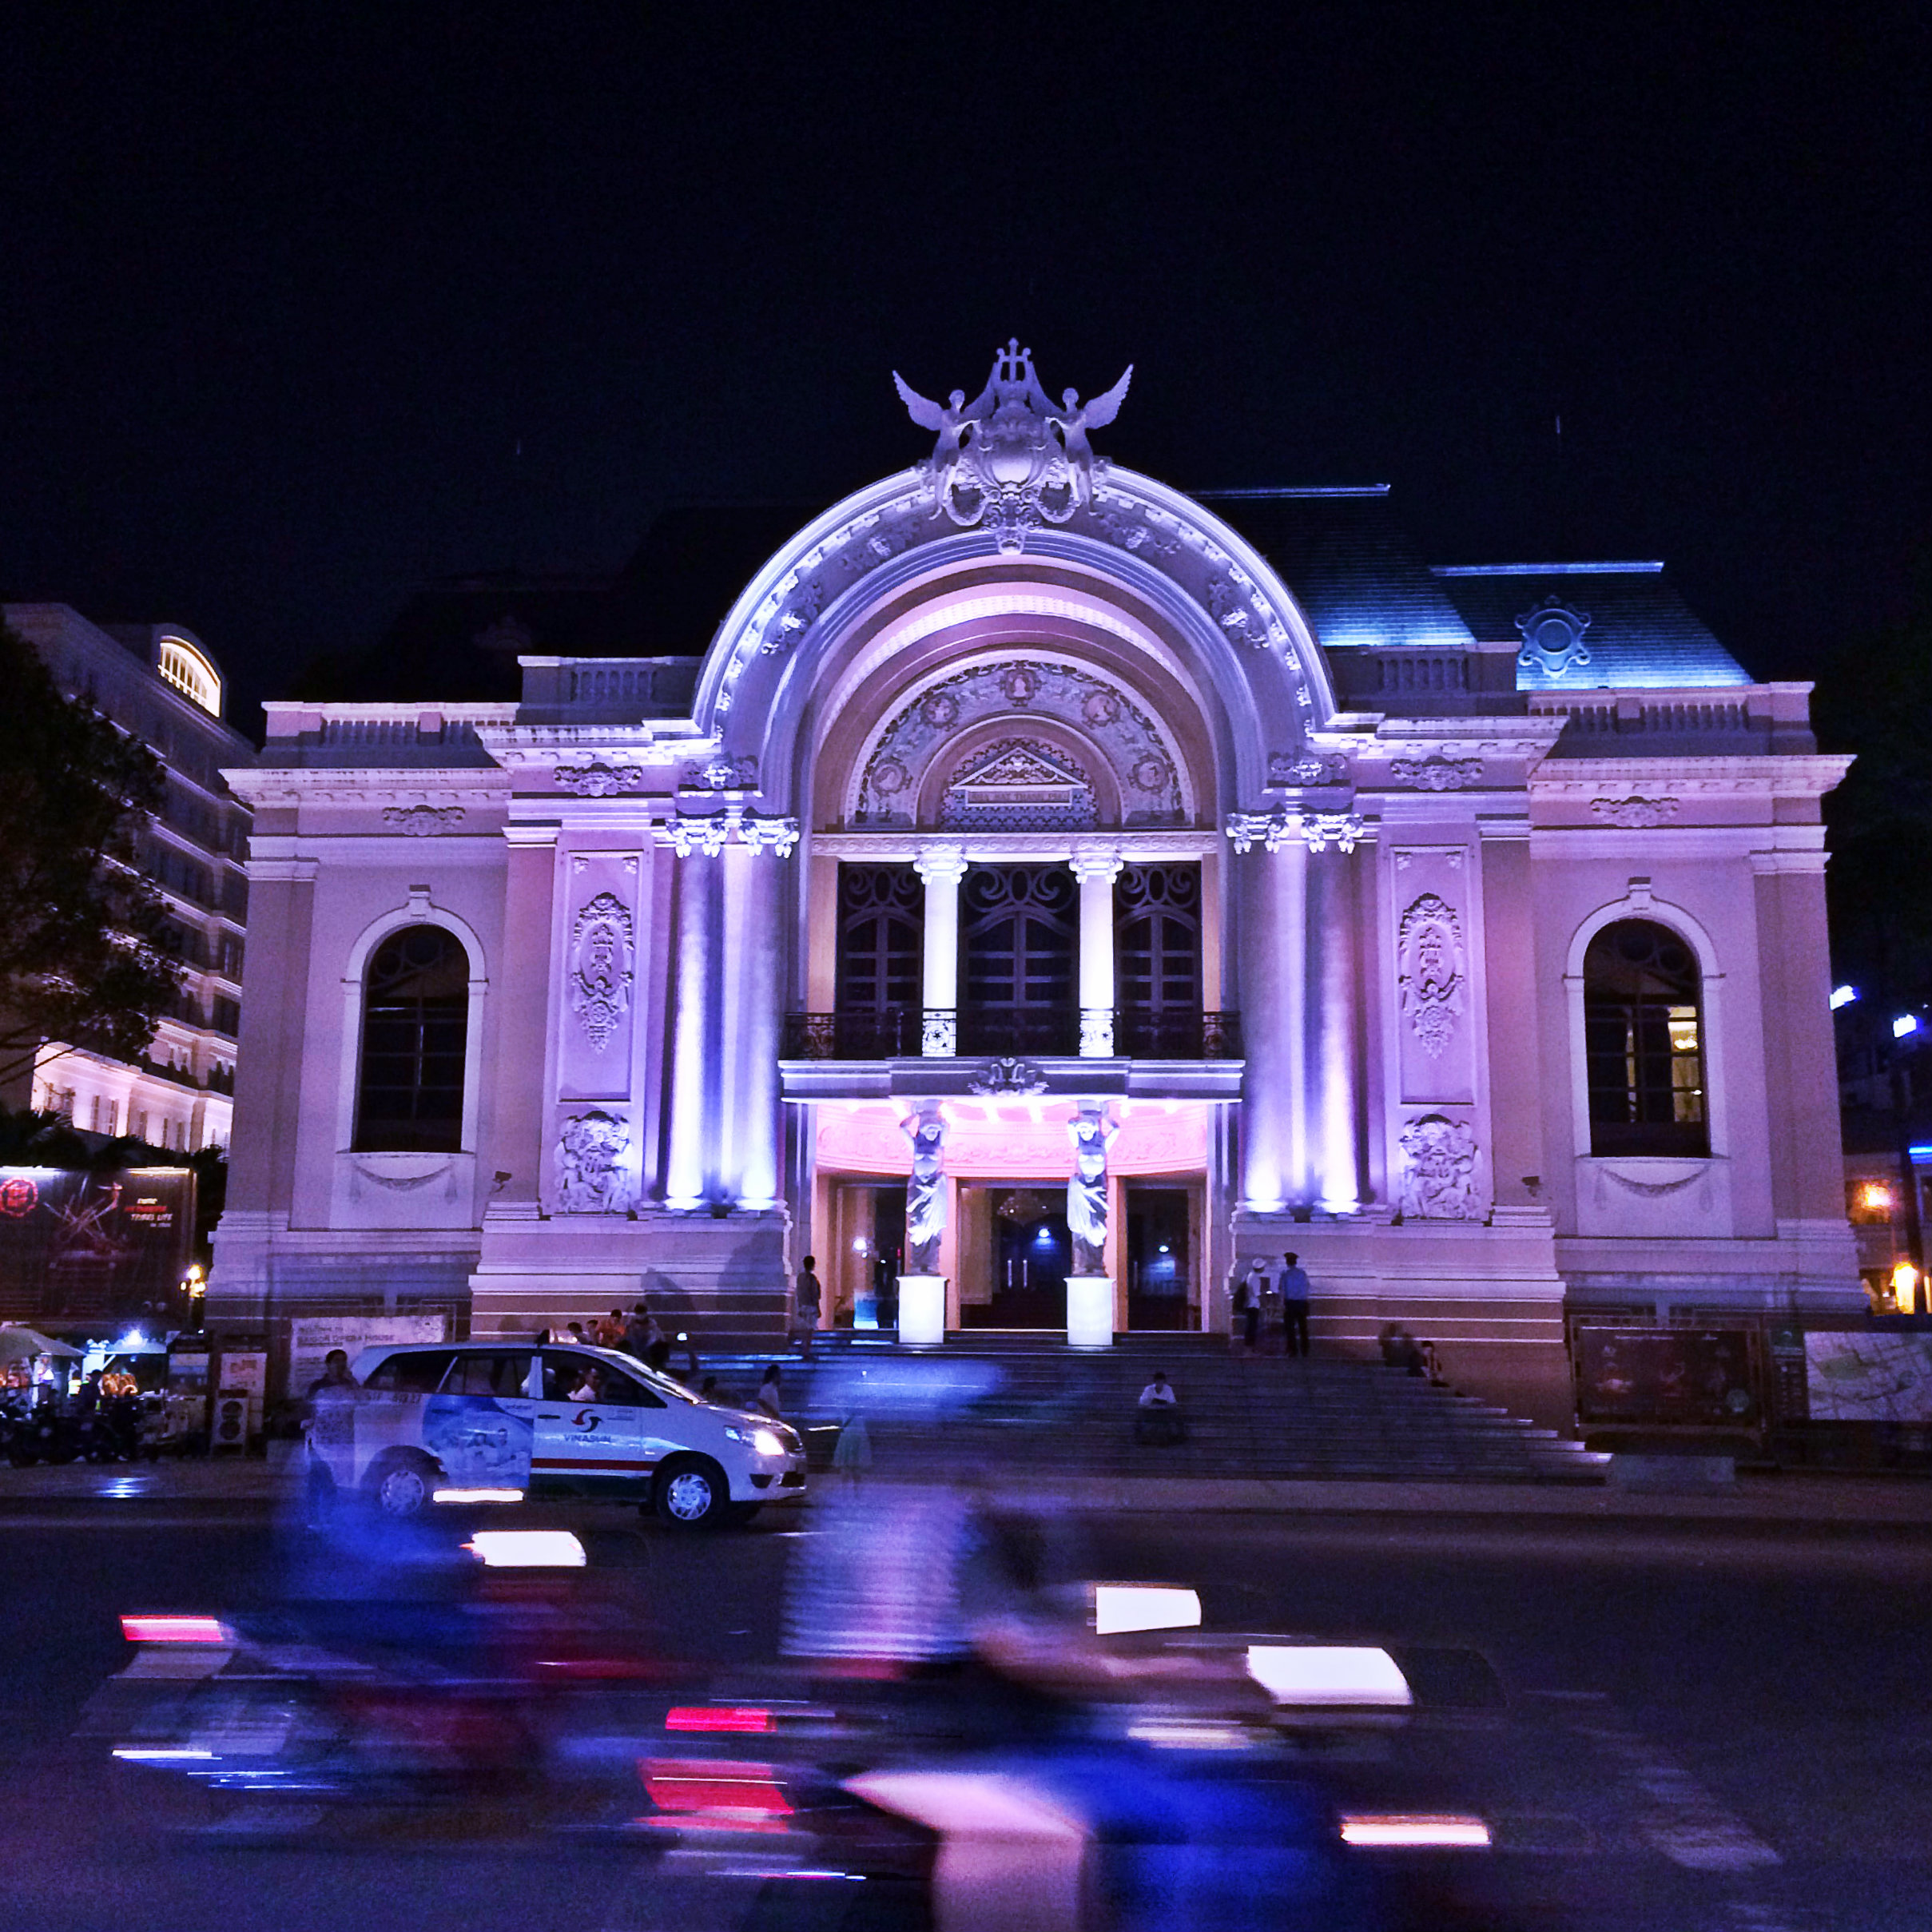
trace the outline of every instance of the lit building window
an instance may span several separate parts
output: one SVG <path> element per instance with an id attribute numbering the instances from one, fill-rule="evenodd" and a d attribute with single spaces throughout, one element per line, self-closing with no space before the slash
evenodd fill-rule
<path id="1" fill-rule="evenodd" d="M 1894 1188 L 1882 1181 L 1863 1180 L 1855 1183 L 1851 1191 L 1851 1214 L 1854 1220 L 1862 1224 L 1887 1224 L 1891 1220 L 1894 1203 Z"/>
<path id="2" fill-rule="evenodd" d="M 212 664 L 198 650 L 182 638 L 165 635 L 160 641 L 157 667 L 162 679 L 206 711 L 218 717 L 221 709 L 221 682 Z"/>
<path id="3" fill-rule="evenodd" d="M 1608 925 L 1592 939 L 1584 959 L 1584 1014 L 1592 1153 L 1599 1155 L 1704 1155 L 1709 1151 L 1702 1040 L 1701 977 L 1695 956 L 1680 936 L 1652 921 L 1630 920 Z"/>

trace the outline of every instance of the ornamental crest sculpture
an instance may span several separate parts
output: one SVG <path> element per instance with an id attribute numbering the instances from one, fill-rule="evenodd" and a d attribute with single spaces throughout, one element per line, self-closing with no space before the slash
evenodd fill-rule
<path id="1" fill-rule="evenodd" d="M 1397 1138 L 1405 1164 L 1400 1187 L 1399 1204 L 1404 1219 L 1470 1221 L 1481 1218 L 1476 1184 L 1477 1143 L 1472 1127 L 1433 1112 L 1410 1121 Z"/>
<path id="2" fill-rule="evenodd" d="M 624 1212 L 630 1204 L 631 1187 L 621 1163 L 630 1144 L 630 1126 L 621 1118 L 598 1108 L 564 1121 L 556 1147 L 559 1179 L 559 1205 L 561 1211 L 610 1214 Z"/>
<path id="3" fill-rule="evenodd" d="M 631 912 L 615 894 L 606 890 L 589 900 L 578 913 L 572 931 L 573 969 L 571 996 L 573 1009 L 593 1048 L 602 1052 L 623 1020 L 630 1005 L 634 928 Z"/>
<path id="4" fill-rule="evenodd" d="M 1398 934 L 1400 1006 L 1424 1053 L 1439 1059 L 1450 1040 L 1462 1010 L 1466 976 L 1466 960 L 1457 911 L 1437 894 L 1428 893 L 1417 899 L 1403 916 Z"/>
<path id="5" fill-rule="evenodd" d="M 955 389 L 944 406 L 917 394 L 894 372 L 895 385 L 913 421 L 938 436 L 932 456 L 921 466 L 933 518 L 943 514 L 960 527 L 988 527 L 1004 554 L 1023 552 L 1028 532 L 1044 523 L 1063 524 L 1092 500 L 1095 477 L 1106 466 L 1091 451 L 1088 432 L 1113 423 L 1132 379 L 1131 364 L 1111 389 L 1084 403 L 1070 388 L 1056 410 L 1037 382 L 1031 358 L 1014 338 L 996 355 L 988 384 L 969 406 L 962 391 Z"/>

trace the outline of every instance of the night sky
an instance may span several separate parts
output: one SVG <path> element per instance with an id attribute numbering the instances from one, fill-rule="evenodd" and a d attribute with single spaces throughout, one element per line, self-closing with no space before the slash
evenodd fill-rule
<path id="1" fill-rule="evenodd" d="M 1133 361 L 1135 388 L 1103 451 L 1186 488 L 1385 480 L 1435 561 L 1664 557 L 1691 602 L 1759 677 L 1832 675 L 1923 592 L 1928 517 L 1927 11 L 1924 7 L 860 8 L 428 4 L 98 6 L 10 6 L 0 33 L 0 598 L 65 599 L 97 618 L 173 618 L 205 638 L 247 700 L 277 694 L 312 655 L 366 646 L 419 583 L 469 570 L 610 571 L 667 502 L 833 499 L 924 453 L 889 381 L 973 393 L 1009 333 L 1033 347 L 1047 388 L 1099 391 Z"/>

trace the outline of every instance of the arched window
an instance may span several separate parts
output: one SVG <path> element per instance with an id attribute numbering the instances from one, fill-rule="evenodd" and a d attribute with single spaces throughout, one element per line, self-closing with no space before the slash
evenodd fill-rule
<path id="1" fill-rule="evenodd" d="M 841 865 L 840 870 L 840 920 L 836 1012 L 841 1051 L 862 1058 L 919 1051 L 923 959 L 923 886 L 912 867 Z"/>
<path id="2" fill-rule="evenodd" d="M 1138 1057 L 1195 1058 L 1202 1052 L 1201 993 L 1200 869 L 1198 863 L 1127 865 L 1115 882 L 1115 896 L 1118 1051 Z"/>
<path id="3" fill-rule="evenodd" d="M 367 968 L 355 1147 L 360 1151 L 456 1151 L 461 1149 L 470 965 L 465 948 L 450 932 L 433 925 L 411 925 L 392 934 L 375 949 Z"/>
<path id="4" fill-rule="evenodd" d="M 1591 940 L 1584 960 L 1584 1001 L 1592 1154 L 1699 1156 L 1709 1152 L 1699 968 L 1690 946 L 1675 932 L 1652 921 L 1628 919 L 1606 926 Z"/>

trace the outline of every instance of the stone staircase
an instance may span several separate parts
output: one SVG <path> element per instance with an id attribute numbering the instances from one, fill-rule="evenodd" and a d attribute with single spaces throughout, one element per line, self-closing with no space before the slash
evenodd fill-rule
<path id="1" fill-rule="evenodd" d="M 843 1332 L 821 1337 L 812 1364 L 793 1357 L 718 1355 L 703 1362 L 730 1400 L 748 1400 L 767 1362 L 781 1361 L 785 1417 L 807 1433 L 815 1465 L 828 1459 L 837 1425 L 855 1407 L 865 1415 L 877 1473 L 936 1478 L 976 1467 L 1024 1467 L 1040 1476 L 1597 1483 L 1604 1481 L 1608 1459 L 1485 1402 L 1374 1365 L 1354 1361 L 1232 1357 L 1219 1338 L 1190 1335 L 1122 1337 L 1111 1350 L 1071 1352 L 1052 1334 L 976 1332 L 951 1338 L 944 1351 L 909 1351 Z M 1181 1397 L 1189 1440 L 1167 1448 L 1135 1444 L 1131 1437 L 1137 1397 L 1156 1368 L 1164 1369 Z M 912 1394 L 928 1375 L 952 1385 L 951 1398 L 924 1412 Z M 959 1385 L 988 1385 L 968 1395 Z"/>

